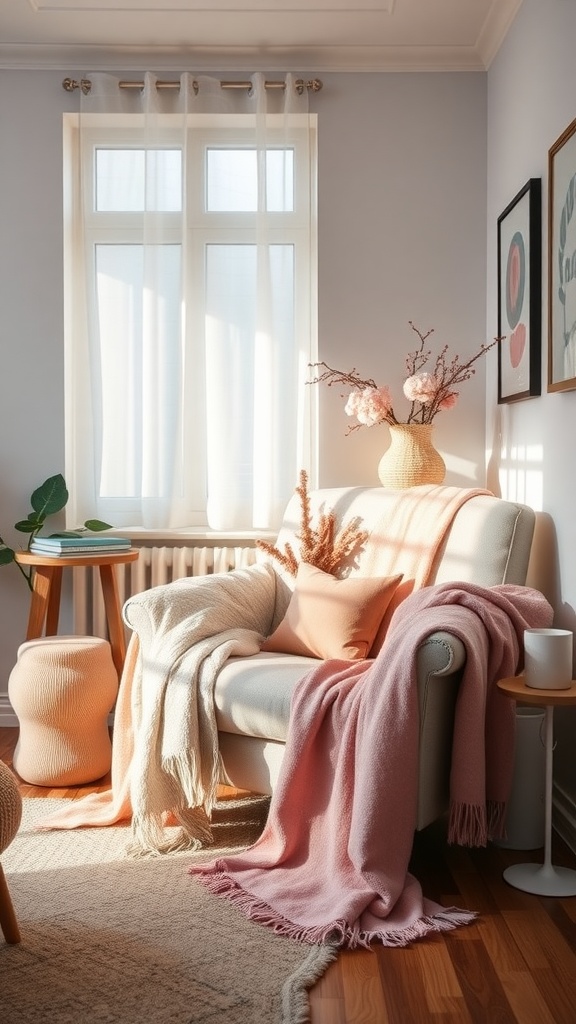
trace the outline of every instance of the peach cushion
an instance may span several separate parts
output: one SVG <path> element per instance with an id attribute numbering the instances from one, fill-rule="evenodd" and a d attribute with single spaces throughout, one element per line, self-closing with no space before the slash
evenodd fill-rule
<path id="1" fill-rule="evenodd" d="M 401 573 L 390 577 L 352 578 L 340 580 L 307 563 L 300 563 L 295 586 L 286 614 L 275 631 L 262 645 L 261 650 L 267 652 L 278 652 L 327 659 L 361 660 L 368 656 L 387 608 L 402 577 Z"/>

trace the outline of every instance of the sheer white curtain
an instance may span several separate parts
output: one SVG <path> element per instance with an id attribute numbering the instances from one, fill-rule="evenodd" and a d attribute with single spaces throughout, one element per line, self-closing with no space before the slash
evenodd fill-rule
<path id="1" fill-rule="evenodd" d="M 177 88 L 158 88 L 156 77 L 148 72 L 143 88 L 126 89 L 112 75 L 92 74 L 75 128 L 69 130 L 71 158 L 66 193 L 66 472 L 71 494 L 69 509 L 71 523 L 97 515 L 120 527 L 181 528 L 206 524 L 216 530 L 276 529 L 302 467 L 315 476 L 315 445 L 307 364 L 315 359 L 315 132 L 306 89 L 298 90 L 290 74 L 283 89 L 268 89 L 261 73 L 253 76 L 250 90 L 224 89 L 218 79 L 184 73 Z"/>

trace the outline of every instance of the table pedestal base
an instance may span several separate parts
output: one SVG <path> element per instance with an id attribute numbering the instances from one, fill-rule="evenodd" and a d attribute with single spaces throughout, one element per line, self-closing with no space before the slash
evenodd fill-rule
<path id="1" fill-rule="evenodd" d="M 536 895 L 565 897 L 576 896 L 576 870 L 560 867 L 555 867 L 552 863 L 552 799 L 553 777 L 553 709 L 555 704 L 576 704 L 576 683 L 573 681 L 569 689 L 550 690 L 529 688 L 524 685 L 523 677 L 511 677 L 498 681 L 497 686 L 506 694 L 529 704 L 539 704 L 545 706 L 545 735 L 544 739 L 545 755 L 545 834 L 544 859 L 542 864 L 519 864 L 508 867 L 503 873 L 505 881 L 520 890 Z"/>
<path id="2" fill-rule="evenodd" d="M 511 866 L 504 871 L 503 876 L 506 881 L 516 888 L 529 893 L 545 896 L 553 896 L 564 897 L 576 895 L 576 870 L 545 864 L 524 863 Z"/>

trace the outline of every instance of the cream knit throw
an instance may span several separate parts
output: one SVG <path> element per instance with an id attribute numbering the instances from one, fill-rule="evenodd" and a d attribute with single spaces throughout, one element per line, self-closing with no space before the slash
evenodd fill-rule
<path id="1" fill-rule="evenodd" d="M 275 601 L 276 574 L 271 566 L 265 563 L 226 573 L 183 579 L 133 596 L 124 605 L 124 619 L 135 633 L 130 643 L 116 708 L 111 790 L 73 803 L 69 810 L 45 819 L 41 827 L 53 828 L 111 824 L 132 814 L 133 855 L 142 855 L 196 847 L 202 842 L 211 842 L 209 815 L 215 801 L 220 765 L 213 693 L 215 677 L 228 656 L 258 654 L 263 637 L 269 632 Z M 167 844 L 164 837 L 168 811 L 182 824 L 181 836 Z"/>
<path id="2" fill-rule="evenodd" d="M 141 675 L 134 680 L 132 705 L 136 742 L 134 752 L 131 792 L 134 839 L 145 850 L 163 849 L 161 834 L 162 814 L 169 808 L 182 823 L 186 839 L 212 840 L 208 818 L 216 798 L 220 764 L 213 690 L 218 671 L 229 656 L 257 654 L 270 623 L 274 600 L 275 577 L 272 568 L 262 565 L 235 572 L 209 575 L 193 582 L 187 578 L 133 597 L 124 605 L 124 618 L 139 638 Z"/>

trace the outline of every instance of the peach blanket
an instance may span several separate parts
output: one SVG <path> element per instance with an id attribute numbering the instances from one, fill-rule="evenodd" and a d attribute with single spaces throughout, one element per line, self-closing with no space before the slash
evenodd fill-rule
<path id="1" fill-rule="evenodd" d="M 265 830 L 257 843 L 244 853 L 189 869 L 214 892 L 233 900 L 248 916 L 290 937 L 312 943 L 330 942 L 353 947 L 379 941 L 386 945 L 403 945 L 430 932 L 446 930 L 468 922 L 476 915 L 451 907 L 446 909 L 424 898 L 418 881 L 408 873 L 416 819 L 419 724 L 416 655 L 419 644 L 434 631 L 443 628 L 460 637 L 466 648 L 466 663 L 457 701 L 451 779 L 450 840 L 463 844 L 484 845 L 490 836 L 500 834 L 511 781 L 514 740 L 514 704 L 496 688 L 496 679 L 517 673 L 525 628 L 550 625 L 553 610 L 538 591 L 507 585 L 487 589 L 467 584 L 445 584 L 414 592 L 396 611 L 384 646 L 374 662 L 324 662 L 299 682 L 293 698 L 287 747 Z"/>

